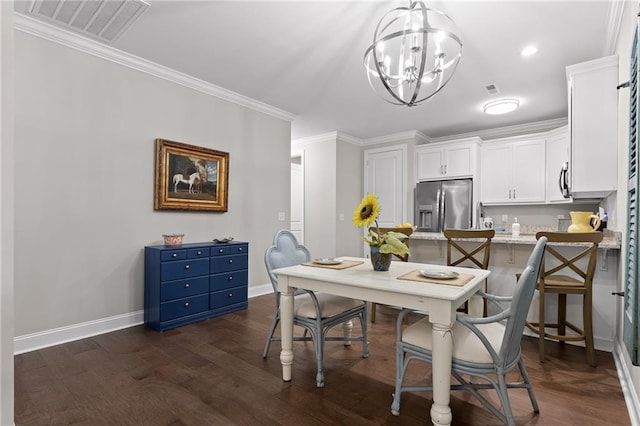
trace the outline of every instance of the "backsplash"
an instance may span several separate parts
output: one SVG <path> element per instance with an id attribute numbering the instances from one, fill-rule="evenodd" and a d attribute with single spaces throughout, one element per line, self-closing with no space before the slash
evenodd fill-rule
<path id="1" fill-rule="evenodd" d="M 487 206 L 484 208 L 485 216 L 493 219 L 494 227 L 504 227 L 506 233 L 511 233 L 511 226 L 516 217 L 521 225 L 521 233 L 532 233 L 529 227 L 542 228 L 537 230 L 549 230 L 557 231 L 559 228 L 559 216 L 570 221 L 570 211 L 589 211 L 597 213 L 598 209 L 598 204 L 584 204 L 576 205 L 572 204 L 552 205 L 545 205 L 509 206 Z M 506 214 L 506 221 L 502 219 Z"/>

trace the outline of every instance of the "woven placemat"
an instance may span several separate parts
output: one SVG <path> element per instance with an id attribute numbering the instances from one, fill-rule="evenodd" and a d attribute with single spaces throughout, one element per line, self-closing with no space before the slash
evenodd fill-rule
<path id="1" fill-rule="evenodd" d="M 414 270 L 398 277 L 396 279 L 404 280 L 420 282 L 456 286 L 463 286 L 469 282 L 474 278 L 474 275 L 461 273 L 459 276 L 453 279 L 441 279 L 429 278 L 422 275 L 419 270 Z"/>
<path id="2" fill-rule="evenodd" d="M 356 266 L 365 262 L 361 261 L 353 261 L 345 260 L 338 264 L 332 265 L 309 262 L 302 263 L 302 265 L 307 266 L 324 268 L 341 270 Z"/>

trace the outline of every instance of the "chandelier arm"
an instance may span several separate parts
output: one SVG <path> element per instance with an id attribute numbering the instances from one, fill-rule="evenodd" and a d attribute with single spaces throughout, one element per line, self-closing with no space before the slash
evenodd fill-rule
<path id="1" fill-rule="evenodd" d="M 411 99 L 410 104 L 414 104 L 418 95 L 420 92 L 422 84 L 422 78 L 424 74 L 426 59 L 426 48 L 425 48 L 428 44 L 428 31 L 424 30 L 429 27 L 426 6 L 422 1 L 417 1 L 419 2 L 414 2 L 412 6 L 416 4 L 420 6 L 420 11 L 422 15 L 423 25 L 421 29 L 423 40 L 423 47 L 421 50 L 421 54 L 420 67 L 417 78 L 416 87 L 414 88 L 413 95 Z"/>

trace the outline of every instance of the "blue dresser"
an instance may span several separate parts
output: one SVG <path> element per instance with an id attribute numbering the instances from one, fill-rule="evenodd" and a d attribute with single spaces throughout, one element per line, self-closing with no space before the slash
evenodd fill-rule
<path id="1" fill-rule="evenodd" d="M 195 243 L 185 244 L 179 247 L 169 247 L 162 245 L 145 247 L 145 284 L 144 317 L 145 324 L 159 332 L 227 313 L 248 308 L 248 243 L 244 242 L 220 243 Z"/>

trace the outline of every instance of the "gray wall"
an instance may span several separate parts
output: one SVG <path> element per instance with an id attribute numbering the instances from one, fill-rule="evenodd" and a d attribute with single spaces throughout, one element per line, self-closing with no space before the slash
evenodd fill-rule
<path id="1" fill-rule="evenodd" d="M 284 225 L 276 220 L 278 212 L 283 210 L 289 218 L 290 178 L 290 123 L 219 99 L 114 63 L 17 31 L 15 38 L 15 336 L 143 310 L 143 249 L 145 245 L 161 243 L 163 232 L 184 232 L 186 242 L 209 241 L 216 237 L 232 236 L 250 243 L 249 286 L 268 283 L 262 256 L 275 231 Z M 224 213 L 153 211 L 154 138 L 162 138 L 229 152 L 229 211 Z"/>
<path id="2" fill-rule="evenodd" d="M 363 172 L 363 149 L 350 143 L 339 140 L 337 146 L 337 187 L 336 191 L 337 207 L 337 227 L 335 240 L 337 244 L 336 255 L 341 256 L 362 256 L 363 243 L 361 239 L 362 229 L 354 226 L 352 220 L 353 212 L 357 207 L 363 196 L 363 183 L 364 179 Z M 344 219 L 340 220 L 342 214 Z"/>
<path id="3" fill-rule="evenodd" d="M 304 166 L 303 164 L 304 182 L 304 242 L 313 257 L 332 257 L 336 255 L 336 242 L 334 237 L 336 233 L 336 140 L 323 140 L 306 145 L 303 150 Z"/>

